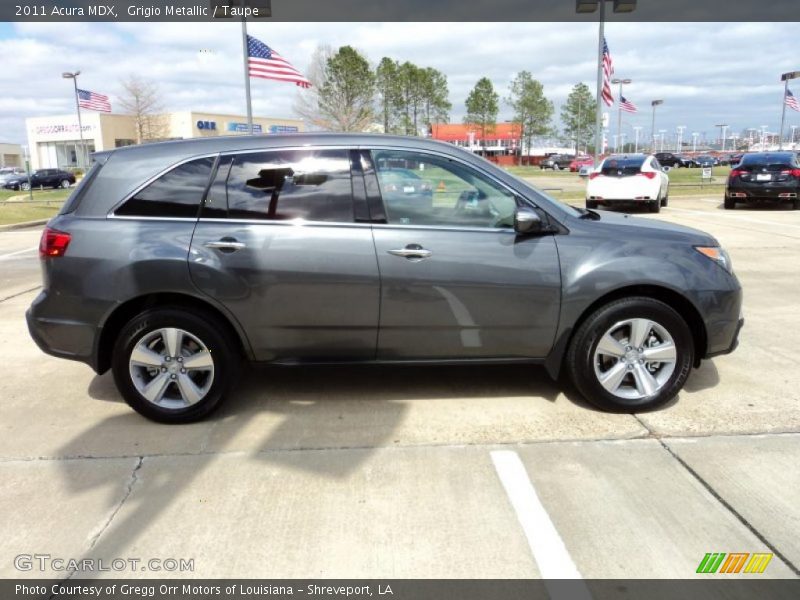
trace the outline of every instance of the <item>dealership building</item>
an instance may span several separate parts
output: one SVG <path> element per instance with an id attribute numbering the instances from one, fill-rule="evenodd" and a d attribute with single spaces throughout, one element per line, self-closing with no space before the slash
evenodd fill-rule
<path id="1" fill-rule="evenodd" d="M 81 120 L 84 142 L 82 151 L 77 115 L 26 118 L 27 137 L 32 168 L 68 168 L 86 165 L 92 152 L 112 149 L 137 143 L 136 119 L 131 115 L 100 113 L 86 111 L 81 113 Z M 247 134 L 247 121 L 246 116 L 188 111 L 179 111 L 151 117 L 157 124 L 159 139 L 165 140 Z M 302 120 L 261 117 L 253 117 L 254 133 L 261 134 L 294 133 L 304 129 Z"/>
<path id="2" fill-rule="evenodd" d="M 16 144 L 0 142 L 0 168 L 13 167 L 24 167 L 23 151 L 21 145 Z"/>

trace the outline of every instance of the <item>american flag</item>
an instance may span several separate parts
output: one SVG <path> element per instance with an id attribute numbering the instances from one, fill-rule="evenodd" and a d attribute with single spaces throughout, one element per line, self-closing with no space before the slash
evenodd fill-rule
<path id="1" fill-rule="evenodd" d="M 603 38 L 603 52 L 602 61 L 603 75 L 602 98 L 606 105 L 610 107 L 614 102 L 614 98 L 611 89 L 611 76 L 613 75 L 614 71 L 613 61 L 605 38 Z"/>
<path id="2" fill-rule="evenodd" d="M 620 103 L 619 108 L 623 111 L 630 113 L 636 113 L 638 109 L 636 105 L 632 102 L 628 100 L 622 95 L 620 98 Z"/>
<path id="3" fill-rule="evenodd" d="M 77 90 L 79 106 L 83 108 L 105 112 L 111 112 L 111 107 L 108 96 L 85 90 L 79 89 Z"/>
<path id="4" fill-rule="evenodd" d="M 796 111 L 800 112 L 800 103 L 797 98 L 793 95 L 791 91 L 787 88 L 785 98 L 785 104 L 790 108 Z"/>
<path id="5" fill-rule="evenodd" d="M 298 86 L 305 88 L 311 87 L 311 82 L 298 71 L 285 59 L 265 44 L 252 36 L 247 35 L 249 76 L 253 77 L 283 81 L 294 82 Z"/>

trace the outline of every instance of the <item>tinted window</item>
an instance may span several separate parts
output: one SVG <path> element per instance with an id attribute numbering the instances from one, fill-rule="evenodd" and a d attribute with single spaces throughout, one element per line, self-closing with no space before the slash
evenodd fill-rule
<path id="1" fill-rule="evenodd" d="M 753 154 L 749 155 L 745 155 L 738 166 L 739 170 L 751 170 L 756 169 L 770 171 L 778 171 L 793 168 L 796 163 L 794 155 L 790 154 Z"/>
<path id="2" fill-rule="evenodd" d="M 402 151 L 374 151 L 373 156 L 382 196 L 387 214 L 387 222 L 391 224 L 499 228 L 511 228 L 517 203 L 515 195 L 501 186 L 461 163 L 444 158 L 422 153 Z"/>
<path id="3" fill-rule="evenodd" d="M 196 217 L 203 195 L 208 184 L 215 158 L 209 157 L 191 161 L 176 167 L 151 183 L 138 192 L 122 206 L 116 210 L 115 214 L 123 216 L 172 217 Z"/>
<path id="4" fill-rule="evenodd" d="M 605 175 L 634 175 L 639 173 L 644 162 L 644 157 L 638 157 L 636 158 L 610 158 L 605 160 L 602 166 L 602 173 Z"/>
<path id="5" fill-rule="evenodd" d="M 235 218 L 278 220 L 304 219 L 309 221 L 353 222 L 353 199 L 348 150 L 291 150 L 237 155 L 233 160 L 227 182 L 227 197 L 228 217 Z"/>

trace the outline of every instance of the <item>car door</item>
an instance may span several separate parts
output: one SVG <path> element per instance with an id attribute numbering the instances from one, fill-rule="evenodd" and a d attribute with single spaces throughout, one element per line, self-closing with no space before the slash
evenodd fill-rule
<path id="1" fill-rule="evenodd" d="M 381 305 L 377 357 L 382 360 L 488 358 L 544 358 L 552 345 L 559 314 L 561 281 L 558 256 L 553 235 L 517 236 L 513 229 L 514 208 L 527 202 L 507 187 L 467 163 L 445 155 L 420 151 L 374 149 L 368 156 L 365 174 L 371 207 L 375 206 L 373 195 L 378 194 L 381 223 L 374 224 L 373 232 L 381 276 Z M 394 168 L 408 169 L 427 182 L 427 197 L 392 189 L 381 182 L 382 174 Z"/>
<path id="2" fill-rule="evenodd" d="M 349 151 L 345 149 L 301 149 L 262 150 L 221 156 L 192 240 L 189 267 L 194 285 L 226 306 L 245 329 L 257 360 L 272 361 L 310 361 L 371 360 L 375 358 L 379 302 L 379 276 L 370 224 L 356 222 L 356 205 L 366 210 L 362 180 L 357 200 L 353 192 Z"/>

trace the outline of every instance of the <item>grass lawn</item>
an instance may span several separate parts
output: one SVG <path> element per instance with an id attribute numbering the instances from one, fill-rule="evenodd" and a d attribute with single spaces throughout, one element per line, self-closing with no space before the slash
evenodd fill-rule
<path id="1" fill-rule="evenodd" d="M 60 210 L 61 206 L 72 190 L 58 190 L 33 191 L 34 204 L 26 200 L 30 197 L 24 192 L 0 190 L 0 225 L 10 224 L 51 218 Z M 9 201 L 12 197 L 14 200 Z"/>

